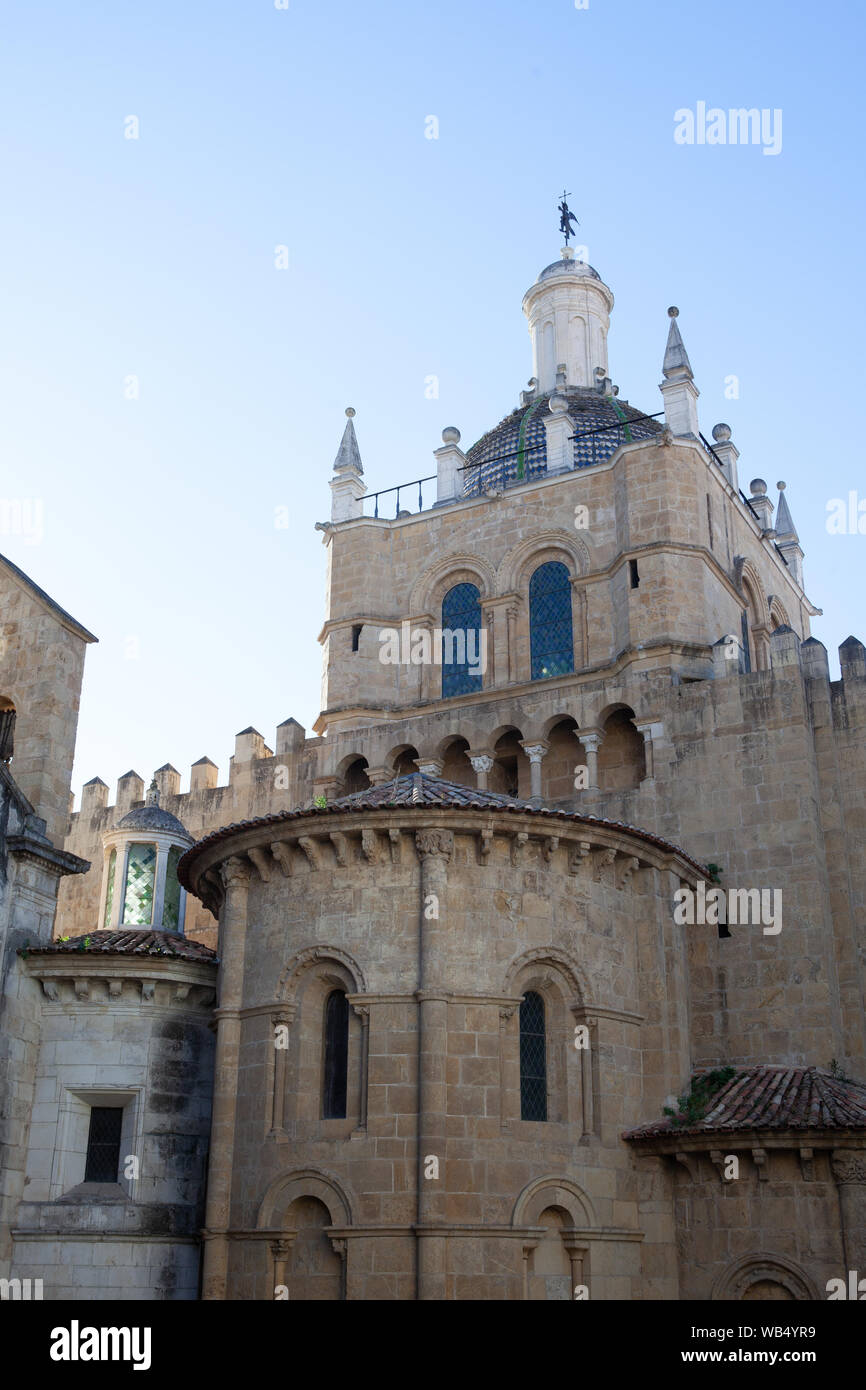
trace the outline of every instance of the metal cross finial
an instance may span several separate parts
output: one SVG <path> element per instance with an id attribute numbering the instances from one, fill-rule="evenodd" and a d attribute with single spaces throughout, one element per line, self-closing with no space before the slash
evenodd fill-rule
<path id="1" fill-rule="evenodd" d="M 560 214 L 560 231 L 564 234 L 566 246 L 568 245 L 570 236 L 574 234 L 574 228 L 571 224 L 579 225 L 578 221 L 570 211 L 567 204 L 567 197 L 571 195 L 567 191 L 563 191 L 562 200 L 558 207 Z"/>

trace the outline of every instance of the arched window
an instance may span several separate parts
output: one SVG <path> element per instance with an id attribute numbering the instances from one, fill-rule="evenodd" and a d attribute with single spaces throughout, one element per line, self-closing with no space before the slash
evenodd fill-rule
<path id="1" fill-rule="evenodd" d="M 5 697 L 0 697 L 0 761 L 8 762 L 12 759 L 14 748 L 14 733 L 16 717 L 16 711 L 12 701 Z"/>
<path id="2" fill-rule="evenodd" d="M 149 843 L 131 843 L 128 850 L 122 921 L 123 926 L 146 926 L 152 924 L 154 901 L 154 890 L 157 855 L 157 846 Z"/>
<path id="3" fill-rule="evenodd" d="M 574 670 L 571 583 L 567 566 L 563 562 L 553 561 L 542 565 L 534 571 L 530 580 L 529 595 L 531 650 L 531 679 L 535 680 L 570 673 Z"/>
<path id="4" fill-rule="evenodd" d="M 346 1119 L 347 1111 L 348 1047 L 349 1035 L 349 1008 L 347 995 L 342 991 L 336 990 L 328 996 L 325 1008 L 323 1102 L 323 1119 Z"/>
<path id="5" fill-rule="evenodd" d="M 528 991 L 520 1004 L 520 1074 L 521 1120 L 547 1121 L 547 1077 L 545 1011 L 544 1001 L 538 993 Z"/>
<path id="6" fill-rule="evenodd" d="M 473 584 L 466 582 L 454 586 L 445 594 L 442 605 L 442 694 L 444 698 L 480 691 L 482 687 L 480 633 L 482 620 L 479 589 Z"/>

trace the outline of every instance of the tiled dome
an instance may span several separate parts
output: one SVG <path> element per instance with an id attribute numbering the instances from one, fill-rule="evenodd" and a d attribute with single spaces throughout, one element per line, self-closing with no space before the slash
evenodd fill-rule
<path id="1" fill-rule="evenodd" d="M 549 411 L 550 392 L 538 396 L 527 405 L 519 407 L 478 440 L 466 453 L 469 466 L 464 474 L 463 496 L 475 496 L 489 488 L 513 486 L 547 471 L 545 418 Z M 645 414 L 623 401 L 587 388 L 571 388 L 558 392 L 568 400 L 568 411 L 577 437 L 573 442 L 573 468 L 587 467 L 605 461 L 625 442 L 650 438 L 664 427 L 656 420 L 640 418 Z"/>

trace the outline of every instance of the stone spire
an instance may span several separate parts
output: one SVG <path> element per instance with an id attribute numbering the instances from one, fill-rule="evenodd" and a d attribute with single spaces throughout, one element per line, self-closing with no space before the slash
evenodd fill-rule
<path id="1" fill-rule="evenodd" d="M 798 537 L 785 496 L 786 482 L 780 481 L 776 484 L 780 494 L 777 509 L 775 523 L 777 541 L 788 540 L 798 541 Z"/>
<path id="2" fill-rule="evenodd" d="M 356 411 L 350 407 L 345 410 L 347 421 L 338 452 L 334 462 L 334 471 L 339 473 L 352 472 L 358 475 L 363 475 L 363 468 L 353 422 Z"/>
<path id="3" fill-rule="evenodd" d="M 674 305 L 668 311 L 670 321 L 668 337 L 663 365 L 663 374 L 666 379 L 679 379 L 684 373 L 690 379 L 694 379 L 690 363 L 677 322 L 679 311 Z"/>
<path id="4" fill-rule="evenodd" d="M 367 491 L 363 478 L 363 468 L 353 423 L 355 410 L 349 406 L 345 412 L 347 419 L 340 445 L 334 464 L 334 475 L 330 484 L 332 492 L 331 521 L 335 523 L 361 517 L 363 510 L 361 500 Z"/>
<path id="5" fill-rule="evenodd" d="M 803 562 L 804 556 L 785 496 L 786 483 L 780 480 L 777 484 L 779 491 L 779 498 L 775 521 L 776 544 L 787 564 L 791 575 L 799 586 L 803 588 Z"/>
<path id="6" fill-rule="evenodd" d="M 665 405 L 665 423 L 675 436 L 689 436 L 697 438 L 699 434 L 697 403 L 699 392 L 695 384 L 689 359 L 676 321 L 679 313 L 678 307 L 673 306 L 668 309 L 670 324 L 663 366 L 664 381 L 660 386 Z"/>

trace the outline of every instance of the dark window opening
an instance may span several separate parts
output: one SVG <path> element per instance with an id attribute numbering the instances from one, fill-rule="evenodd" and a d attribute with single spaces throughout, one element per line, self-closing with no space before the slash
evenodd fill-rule
<path id="1" fill-rule="evenodd" d="M 710 549 L 713 549 L 713 533 L 712 512 L 710 495 L 706 493 L 708 531 Z"/>
<path id="2" fill-rule="evenodd" d="M 8 762 L 13 758 L 14 744 L 14 735 L 16 716 L 16 711 L 10 702 L 0 699 L 0 761 Z"/>
<path id="3" fill-rule="evenodd" d="M 359 649 L 360 639 L 363 625 L 353 625 L 352 630 L 352 641 L 351 650 L 356 653 Z"/>
<path id="4" fill-rule="evenodd" d="M 536 992 L 528 992 L 520 1004 L 520 1070 L 521 1120 L 547 1121 L 546 1040 L 544 1000 Z"/>
<path id="5" fill-rule="evenodd" d="M 117 1183 L 118 1177 L 123 1107 L 92 1107 L 90 1120 L 84 1181 L 90 1183 Z"/>
<path id="6" fill-rule="evenodd" d="M 323 1117 L 327 1119 L 345 1119 L 347 1111 L 349 1006 L 346 994 L 340 991 L 334 991 L 328 996 L 325 1012 L 325 1047 L 323 1105 Z"/>
<path id="7" fill-rule="evenodd" d="M 633 589 L 638 589 L 640 582 L 638 564 L 637 559 L 629 559 L 629 565 L 630 587 Z"/>
<path id="8" fill-rule="evenodd" d="M 741 615 L 741 630 L 743 653 L 743 663 L 745 672 L 750 673 L 752 669 L 749 641 L 749 624 L 747 611 L 743 611 Z"/>

